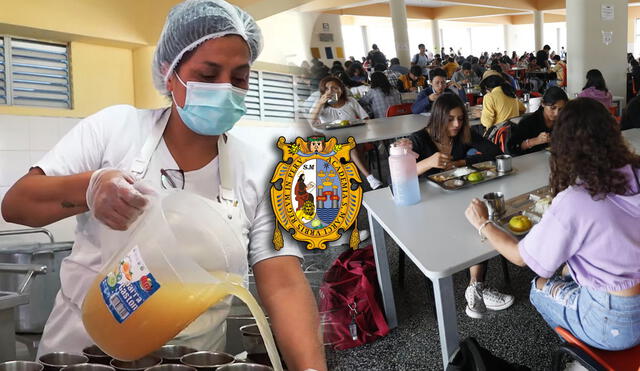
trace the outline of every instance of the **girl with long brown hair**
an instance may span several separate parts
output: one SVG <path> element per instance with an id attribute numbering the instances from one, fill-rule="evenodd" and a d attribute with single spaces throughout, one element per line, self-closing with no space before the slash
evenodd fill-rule
<path id="1" fill-rule="evenodd" d="M 640 157 L 627 146 L 615 120 L 601 103 L 589 98 L 579 98 L 569 102 L 559 115 L 551 142 L 550 182 L 555 198 L 539 223 L 533 227 L 525 238 L 520 242 L 488 221 L 486 206 L 475 198 L 466 211 L 467 218 L 489 241 L 494 248 L 514 264 L 529 267 L 539 276 L 532 281 L 530 299 L 543 318 L 552 328 L 563 327 L 588 345 L 605 350 L 621 350 L 640 344 L 640 243 Z M 562 275 L 554 274 L 562 266 Z"/>

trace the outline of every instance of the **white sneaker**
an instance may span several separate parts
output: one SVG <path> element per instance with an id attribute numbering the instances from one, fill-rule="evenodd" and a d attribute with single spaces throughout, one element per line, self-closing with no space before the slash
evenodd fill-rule
<path id="1" fill-rule="evenodd" d="M 371 188 L 374 190 L 382 186 L 383 184 L 381 181 L 376 178 L 375 177 L 373 174 L 371 174 L 366 178 Z"/>
<path id="2" fill-rule="evenodd" d="M 514 302 L 514 296 L 498 292 L 495 288 L 485 287 L 482 292 L 484 303 L 487 309 L 495 311 L 502 310 L 509 308 Z"/>
<path id="3" fill-rule="evenodd" d="M 465 297 L 467 304 L 465 311 L 468 316 L 472 318 L 479 319 L 483 318 L 487 310 L 483 297 L 483 286 L 482 282 L 474 282 L 467 287 L 465 291 Z"/>

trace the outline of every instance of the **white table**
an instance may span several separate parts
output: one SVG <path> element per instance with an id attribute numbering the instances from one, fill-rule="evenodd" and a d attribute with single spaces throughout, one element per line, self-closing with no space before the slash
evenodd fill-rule
<path id="1" fill-rule="evenodd" d="M 386 231 L 420 270 L 426 276 L 433 282 L 434 294 L 444 369 L 458 344 L 458 334 L 452 274 L 498 255 L 489 244 L 481 244 L 476 230 L 465 220 L 464 211 L 473 197 L 481 198 L 485 193 L 499 191 L 508 199 L 543 186 L 547 185 L 549 172 L 548 162 L 549 154 L 545 150 L 531 154 L 513 158 L 513 166 L 518 171 L 510 176 L 457 191 L 445 191 L 425 179 L 420 179 L 421 202 L 415 205 L 399 207 L 394 204 L 389 188 L 381 189 L 365 193 L 363 203 L 368 212 L 377 268 L 377 273 L 387 320 L 391 329 L 397 327 L 397 320 L 386 249 L 384 232 Z M 636 149 L 640 149 L 640 129 L 633 129 L 623 132 L 624 136 Z"/>
<path id="2" fill-rule="evenodd" d="M 359 126 L 330 130 L 322 130 L 316 127 L 314 130 L 328 137 L 336 137 L 341 144 L 351 135 L 357 143 L 365 143 L 385 140 L 408 135 L 426 127 L 429 119 L 421 115 L 410 114 L 401 116 L 390 117 L 365 120 L 366 124 Z"/>

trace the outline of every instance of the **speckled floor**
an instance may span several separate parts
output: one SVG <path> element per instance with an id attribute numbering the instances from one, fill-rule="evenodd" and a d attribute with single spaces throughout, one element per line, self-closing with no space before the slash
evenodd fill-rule
<path id="1" fill-rule="evenodd" d="M 432 290 L 431 285 L 416 267 L 407 258 L 404 288 L 398 285 L 398 247 L 390 237 L 386 236 L 399 325 L 385 337 L 373 343 L 358 348 L 340 351 L 328 350 L 327 359 L 330 370 L 442 370 L 440 345 L 432 294 L 427 293 Z M 469 281 L 466 272 L 459 272 L 454 277 L 459 336 L 461 340 L 469 335 L 475 337 L 480 344 L 501 358 L 529 367 L 533 370 L 550 370 L 552 353 L 560 343 L 559 339 L 538 314 L 528 299 L 530 282 L 534 275 L 528 268 L 522 268 L 509 264 L 511 287 L 505 287 L 499 257 L 490 260 L 487 278 L 488 283 L 496 287 L 514 295 L 516 300 L 513 306 L 503 311 L 493 312 L 487 318 L 480 320 L 468 318 L 464 311 L 465 304 L 464 291 Z M 361 228 L 367 227 L 366 212 L 363 207 L 358 223 Z M 335 247 L 331 254 L 337 256 L 343 250 Z"/>

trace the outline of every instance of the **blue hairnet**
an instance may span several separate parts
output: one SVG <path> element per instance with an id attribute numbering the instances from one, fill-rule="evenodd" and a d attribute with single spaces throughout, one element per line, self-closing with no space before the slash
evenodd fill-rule
<path id="1" fill-rule="evenodd" d="M 156 88 L 162 95 L 170 95 L 165 86 L 167 79 L 179 63 L 183 55 L 197 47 L 205 41 L 229 35 L 239 35 L 246 41 L 249 47 L 251 63 L 255 61 L 261 51 L 263 43 L 261 31 L 253 18 L 243 10 L 222 0 L 187 0 L 176 5 L 169 13 L 156 48 L 152 68 L 153 80 Z"/>

